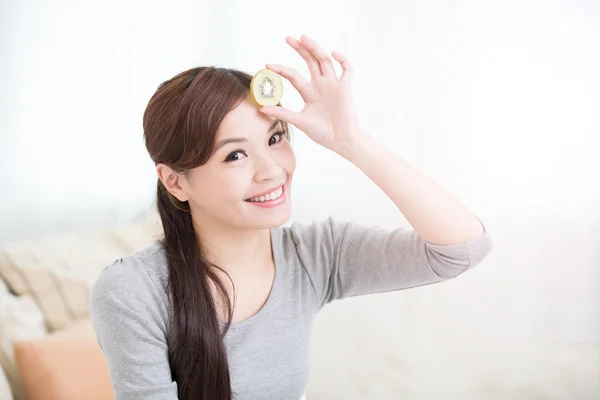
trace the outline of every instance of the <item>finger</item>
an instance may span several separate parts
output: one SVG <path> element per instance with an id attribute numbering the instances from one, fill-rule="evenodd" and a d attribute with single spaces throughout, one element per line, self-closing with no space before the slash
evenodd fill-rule
<path id="1" fill-rule="evenodd" d="M 294 38 L 287 36 L 286 41 L 293 49 L 297 51 L 300 56 L 306 61 L 307 65 L 313 79 L 322 75 L 321 69 L 318 61 L 312 54 L 301 42 Z"/>
<path id="2" fill-rule="evenodd" d="M 302 120 L 300 113 L 289 110 L 280 106 L 263 106 L 258 110 L 275 118 L 292 124 L 301 130 Z"/>
<path id="3" fill-rule="evenodd" d="M 305 35 L 301 35 L 301 43 L 305 45 L 308 49 L 319 62 L 322 72 L 324 76 L 332 77 L 336 76 L 334 67 L 331 58 L 320 46 L 317 42 Z"/>
<path id="4" fill-rule="evenodd" d="M 334 50 L 332 53 L 333 58 L 339 63 L 343 71 L 340 81 L 347 81 L 351 79 L 353 71 L 353 69 L 346 56 Z"/>
<path id="5" fill-rule="evenodd" d="M 307 90 L 309 86 L 308 82 L 307 82 L 297 70 L 278 64 L 267 64 L 266 67 L 272 70 L 287 79 L 300 94 L 306 102 Z"/>

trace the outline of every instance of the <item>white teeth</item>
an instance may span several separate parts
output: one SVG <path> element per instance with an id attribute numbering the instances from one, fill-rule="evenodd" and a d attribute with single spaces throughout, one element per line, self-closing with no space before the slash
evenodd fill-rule
<path id="1" fill-rule="evenodd" d="M 278 198 L 282 195 L 283 189 L 282 191 L 282 187 L 281 187 L 276 190 L 266 195 L 258 197 L 252 198 L 249 200 L 252 202 L 261 202 L 273 200 Z"/>

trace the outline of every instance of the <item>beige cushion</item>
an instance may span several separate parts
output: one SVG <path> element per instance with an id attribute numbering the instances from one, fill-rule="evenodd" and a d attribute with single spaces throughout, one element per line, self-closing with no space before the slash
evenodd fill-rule
<path id="1" fill-rule="evenodd" d="M 12 391 L 15 400 L 26 400 L 25 393 L 23 389 L 17 367 L 15 363 L 12 342 L 19 339 L 33 339 L 45 336 L 46 332 L 43 315 L 33 300 L 28 296 L 17 297 L 9 293 L 4 283 L 0 279 L 0 365 L 5 374 Z M 0 395 L 0 399 L 6 398 Z"/>
<path id="2" fill-rule="evenodd" d="M 13 400 L 13 398 L 11 388 L 5 375 L 2 369 L 0 369 L 0 399 L 7 400 Z"/>
<path id="3" fill-rule="evenodd" d="M 114 396 L 108 368 L 103 354 L 98 344 L 90 321 L 86 319 L 72 325 L 66 329 L 36 340 L 20 340 L 14 342 L 14 348 L 17 365 L 29 400 L 113 400 Z"/>
<path id="4" fill-rule="evenodd" d="M 12 292 L 19 296 L 26 295 L 30 296 L 43 313 L 48 331 L 52 332 L 64 328 L 72 323 L 88 316 L 89 291 L 92 284 L 105 267 L 117 259 L 122 257 L 158 238 L 160 233 L 160 226 L 158 215 L 153 211 L 133 223 L 108 230 L 75 234 L 63 234 L 31 240 L 8 243 L 0 247 L 0 275 L 5 281 Z"/>

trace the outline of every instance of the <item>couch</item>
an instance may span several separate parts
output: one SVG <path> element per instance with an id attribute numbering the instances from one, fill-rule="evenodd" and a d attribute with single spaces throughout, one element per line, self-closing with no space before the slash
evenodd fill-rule
<path id="1" fill-rule="evenodd" d="M 160 222 L 157 214 L 153 209 L 131 222 L 105 229 L 63 233 L 26 240 L 4 243 L 0 247 L 0 400 L 74 400 L 89 399 L 106 400 L 114 398 L 107 366 L 97 342 L 89 317 L 88 305 L 90 288 L 96 278 L 108 264 L 159 238 L 161 233 Z"/>

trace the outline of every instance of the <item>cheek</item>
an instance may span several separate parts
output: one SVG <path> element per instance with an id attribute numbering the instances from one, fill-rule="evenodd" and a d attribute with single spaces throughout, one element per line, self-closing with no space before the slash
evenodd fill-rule
<path id="1" fill-rule="evenodd" d="M 217 195 L 215 198 L 216 204 L 224 204 L 230 202 L 237 202 L 244 199 L 242 198 L 247 194 L 249 184 L 252 180 L 251 168 L 248 165 L 240 168 L 233 168 L 222 172 L 213 182 L 213 188 L 217 191 Z"/>
<path id="2" fill-rule="evenodd" d="M 195 202 L 200 207 L 204 209 L 213 209 L 228 206 L 233 202 L 237 202 L 244 197 L 247 190 L 249 180 L 252 178 L 247 168 L 230 168 L 232 169 L 213 170 L 209 173 L 198 175 L 194 185 L 194 194 Z"/>

